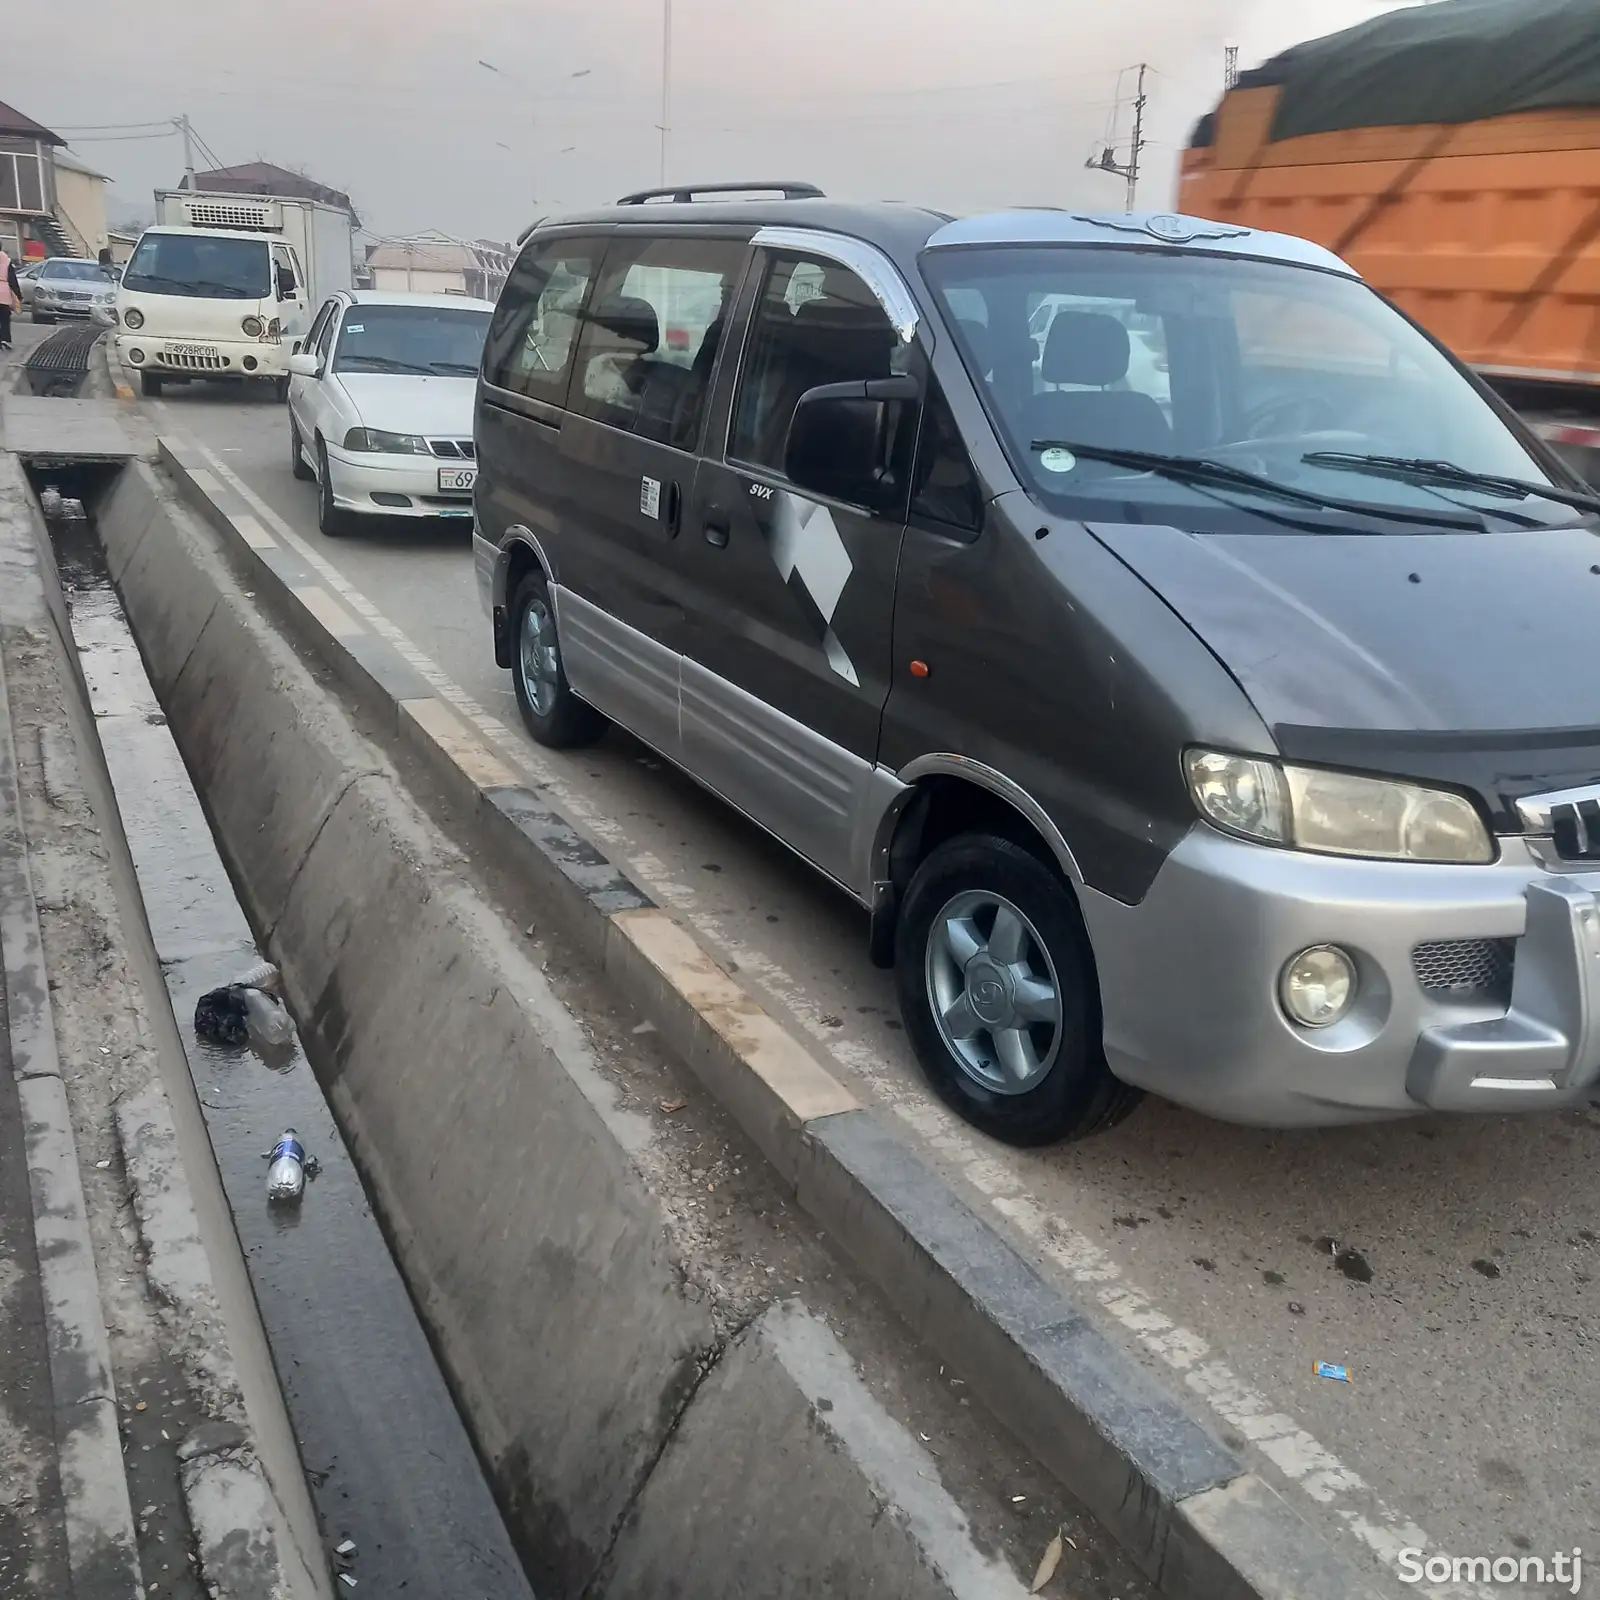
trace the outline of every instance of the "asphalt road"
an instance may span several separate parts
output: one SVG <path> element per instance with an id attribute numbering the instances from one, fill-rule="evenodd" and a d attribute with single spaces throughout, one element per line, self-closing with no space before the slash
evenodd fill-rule
<path id="1" fill-rule="evenodd" d="M 453 696 L 526 772 L 729 962 L 781 1020 L 828 1051 L 845 1078 L 908 1129 L 923 1151 L 1173 1387 L 1190 1391 L 1202 1413 L 1334 1541 L 1389 1563 L 1406 1545 L 1454 1555 L 1547 1554 L 1596 1544 L 1600 1444 L 1600 1110 L 1533 1120 L 1425 1120 L 1337 1131 L 1278 1133 L 1232 1128 L 1151 1100 L 1117 1131 L 1084 1144 L 1022 1154 L 988 1142 L 943 1111 L 925 1090 L 898 1023 L 890 978 L 866 962 L 864 915 L 770 840 L 621 733 L 586 753 L 539 750 L 520 729 L 508 674 L 496 670 L 473 580 L 468 525 L 395 522 L 337 541 L 316 533 L 314 488 L 291 479 L 284 408 L 196 386 L 150 408 L 160 429 L 202 445 L 346 584 L 363 596 L 460 692 Z M 1346 1365 L 1349 1384 L 1315 1377 L 1317 1360 Z"/>

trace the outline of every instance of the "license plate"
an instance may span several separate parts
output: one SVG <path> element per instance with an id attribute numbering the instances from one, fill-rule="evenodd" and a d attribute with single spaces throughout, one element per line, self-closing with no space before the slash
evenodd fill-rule
<path id="1" fill-rule="evenodd" d="M 172 355 L 206 357 L 215 357 L 218 349 L 214 346 L 184 343 L 167 344 L 167 352 Z"/>
<path id="2" fill-rule="evenodd" d="M 476 467 L 438 468 L 438 489 L 440 493 L 455 492 L 470 492 L 475 485 Z"/>

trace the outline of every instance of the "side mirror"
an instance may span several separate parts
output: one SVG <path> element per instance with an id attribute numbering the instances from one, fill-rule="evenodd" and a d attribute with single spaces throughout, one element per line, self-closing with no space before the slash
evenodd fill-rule
<path id="1" fill-rule="evenodd" d="M 894 403 L 915 403 L 920 397 L 920 384 L 911 374 L 887 378 L 821 386 L 806 391 L 797 403 L 785 446 L 785 474 L 797 488 L 876 511 L 887 511 L 896 504 L 904 490 L 894 478 L 888 410 Z"/>
<path id="2" fill-rule="evenodd" d="M 315 378 L 319 373 L 320 367 L 316 355 L 307 353 L 295 353 L 290 356 L 288 365 L 291 375 Z"/>

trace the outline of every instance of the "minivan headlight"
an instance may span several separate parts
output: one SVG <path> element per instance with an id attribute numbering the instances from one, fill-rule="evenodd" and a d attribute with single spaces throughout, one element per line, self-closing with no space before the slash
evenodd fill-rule
<path id="1" fill-rule="evenodd" d="M 394 454 L 431 454 L 427 441 L 422 437 L 385 432 L 381 430 L 361 428 L 353 428 L 348 431 L 344 440 L 344 449 L 354 452 L 370 452 Z"/>
<path id="2" fill-rule="evenodd" d="M 144 325 L 145 321 L 143 313 L 135 307 L 129 307 L 122 312 L 122 320 L 125 326 L 133 330 L 141 329 Z"/>
<path id="3" fill-rule="evenodd" d="M 247 338 L 259 339 L 264 331 L 264 324 L 260 316 L 250 315 L 243 318 L 241 322 L 241 330 Z"/>
<path id="4" fill-rule="evenodd" d="M 1475 807 L 1461 795 L 1403 782 L 1278 763 L 1269 759 L 1193 749 L 1185 754 L 1185 773 L 1200 815 L 1221 829 L 1259 842 L 1317 853 L 1436 863 L 1481 864 L 1495 860 L 1495 846 Z"/>

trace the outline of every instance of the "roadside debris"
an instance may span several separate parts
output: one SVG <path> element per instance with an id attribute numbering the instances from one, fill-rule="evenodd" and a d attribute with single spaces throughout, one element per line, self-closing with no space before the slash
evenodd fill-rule
<path id="1" fill-rule="evenodd" d="M 1320 1377 L 1348 1384 L 1350 1380 L 1346 1367 L 1322 1361 L 1316 1361 L 1314 1368 L 1315 1374 Z"/>
<path id="2" fill-rule="evenodd" d="M 280 974 L 271 963 L 259 963 L 229 983 L 202 995 L 196 1005 L 194 1029 L 200 1037 L 221 1045 L 238 1046 L 252 1041 L 259 1046 L 279 1046 L 289 1043 L 294 1034 L 294 1023 L 276 993 Z"/>
<path id="3" fill-rule="evenodd" d="M 298 1201 L 303 1194 L 307 1175 L 315 1176 L 320 1166 L 316 1157 L 307 1155 L 293 1128 L 288 1128 L 276 1146 L 262 1157 L 271 1163 L 268 1174 L 267 1189 L 269 1201 L 282 1202 Z"/>
<path id="4" fill-rule="evenodd" d="M 1064 1548 L 1064 1534 L 1059 1529 L 1045 1549 L 1029 1588 L 1029 1594 L 1038 1594 L 1048 1585 L 1055 1575 L 1062 1559 Z"/>

